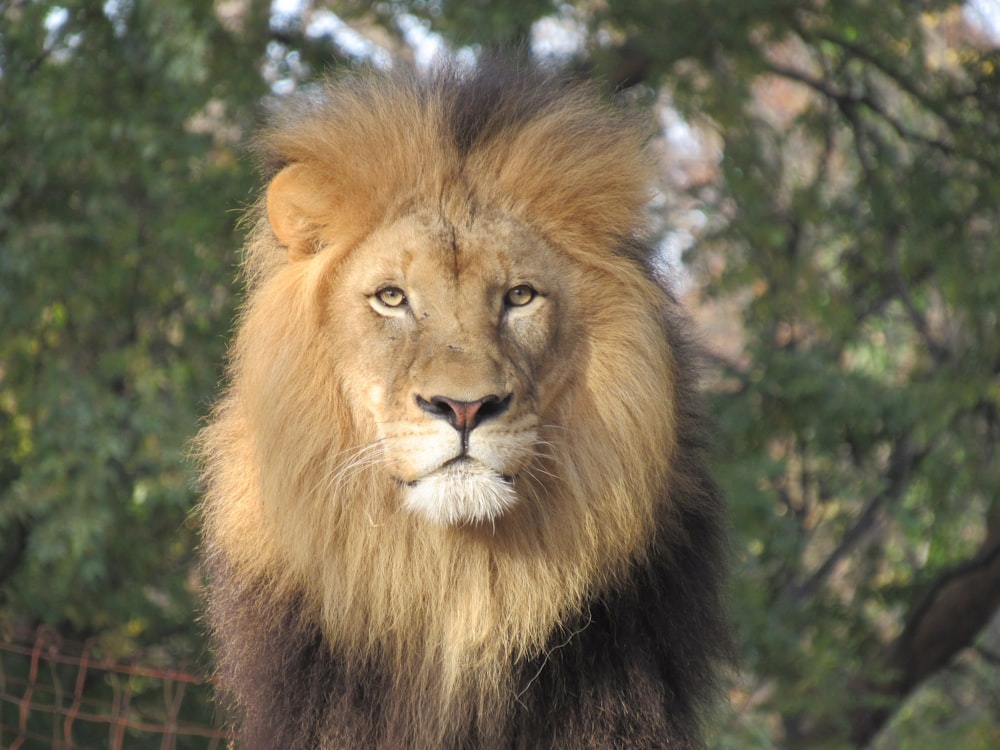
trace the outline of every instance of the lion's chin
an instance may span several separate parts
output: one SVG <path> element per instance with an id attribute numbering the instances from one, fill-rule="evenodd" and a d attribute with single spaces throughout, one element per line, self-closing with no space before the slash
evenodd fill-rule
<path id="1" fill-rule="evenodd" d="M 408 510 L 419 514 L 433 522 L 444 525 L 458 525 L 480 523 L 491 523 L 517 502 L 517 496 L 510 480 L 482 464 L 470 461 L 463 461 L 447 466 L 412 483 L 407 483 L 404 505 Z"/>

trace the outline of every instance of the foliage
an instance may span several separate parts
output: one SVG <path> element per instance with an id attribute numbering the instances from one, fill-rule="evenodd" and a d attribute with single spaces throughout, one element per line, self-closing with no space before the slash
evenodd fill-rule
<path id="1" fill-rule="evenodd" d="M 233 310 L 229 282 L 235 257 L 234 209 L 248 197 L 249 169 L 236 155 L 237 144 L 211 118 L 222 118 L 231 130 L 248 126 L 263 88 L 246 40 L 222 28 L 209 2 L 176 5 L 148 2 L 98 3 L 5 3 L 0 41 L 0 156 L 5 174 L 0 196 L 0 320 L 0 416 L 4 476 L 0 488 L 0 538 L 3 546 L 2 599 L 4 611 L 30 622 L 51 622 L 81 636 L 100 632 L 125 650 L 192 630 L 193 597 L 188 573 L 194 541 L 188 515 L 193 499 L 185 444 L 214 388 L 223 351 L 221 335 Z"/>
<path id="2" fill-rule="evenodd" d="M 664 164 L 665 242 L 676 225 L 701 227 L 687 264 L 696 283 L 687 293 L 709 314 L 735 309 L 738 332 L 714 354 L 709 384 L 718 426 L 719 471 L 731 499 L 736 564 L 732 611 L 744 651 L 730 711 L 718 721 L 718 747 L 864 745 L 892 714 L 878 747 L 995 746 L 1000 724 L 989 697 L 998 692 L 996 594 L 985 609 L 952 597 L 963 576 L 995 569 L 1000 529 L 1000 338 L 997 334 L 1000 272 L 1000 53 L 953 1 L 623 0 L 569 4 L 354 0 L 327 4 L 357 30 L 403 54 L 414 22 L 461 45 L 500 42 L 526 50 L 537 20 L 553 16 L 580 36 L 575 55 L 555 62 L 608 80 L 637 101 L 654 102 L 660 118 L 682 116 L 702 145 L 702 173 L 676 175 L 685 165 Z M 233 308 L 234 213 L 248 197 L 252 178 L 239 146 L 268 90 L 298 86 L 328 63 L 352 57 L 346 45 L 310 30 L 324 6 L 312 3 L 289 22 L 269 25 L 269 2 L 0 2 L 0 322 L 0 620 L 54 623 L 81 634 L 99 633 L 125 650 L 169 643 L 181 653 L 194 652 L 191 493 L 184 447 L 212 393 Z M 951 648 L 941 664 L 924 659 L 919 636 L 943 602 L 959 602 L 951 620 L 978 623 L 971 636 L 945 630 L 939 641 Z"/>

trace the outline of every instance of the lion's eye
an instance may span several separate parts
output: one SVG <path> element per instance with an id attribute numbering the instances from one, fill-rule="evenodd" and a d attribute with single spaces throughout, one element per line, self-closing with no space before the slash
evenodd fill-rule
<path id="1" fill-rule="evenodd" d="M 537 293 L 535 289 L 527 284 L 520 284 L 508 290 L 505 296 L 505 301 L 507 305 L 514 307 L 519 307 L 527 305 L 536 297 Z"/>
<path id="2" fill-rule="evenodd" d="M 394 308 L 400 307 L 406 303 L 406 297 L 404 293 L 399 287 L 389 286 L 378 290 L 375 294 L 376 299 L 382 304 L 387 307 Z"/>

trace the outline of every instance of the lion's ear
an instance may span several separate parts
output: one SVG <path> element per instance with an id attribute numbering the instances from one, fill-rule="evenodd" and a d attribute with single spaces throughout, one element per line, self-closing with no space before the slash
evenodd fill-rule
<path id="1" fill-rule="evenodd" d="M 306 257 L 316 251 L 326 206 L 321 181 L 314 172 L 298 162 L 284 168 L 273 178 L 267 190 L 266 203 L 269 222 L 277 238 L 288 250 L 290 258 L 294 260 Z"/>

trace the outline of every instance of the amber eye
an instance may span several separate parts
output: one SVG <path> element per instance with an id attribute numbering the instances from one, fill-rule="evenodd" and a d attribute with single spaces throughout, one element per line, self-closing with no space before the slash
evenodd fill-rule
<path id="1" fill-rule="evenodd" d="M 389 286 L 378 290 L 375 294 L 376 299 L 382 304 L 387 307 L 394 308 L 404 305 L 407 301 L 404 293 L 399 287 Z"/>
<path id="2" fill-rule="evenodd" d="M 508 290 L 505 296 L 505 301 L 507 305 L 514 307 L 519 307 L 527 305 L 536 297 L 537 293 L 535 289 L 527 284 L 520 284 Z"/>

